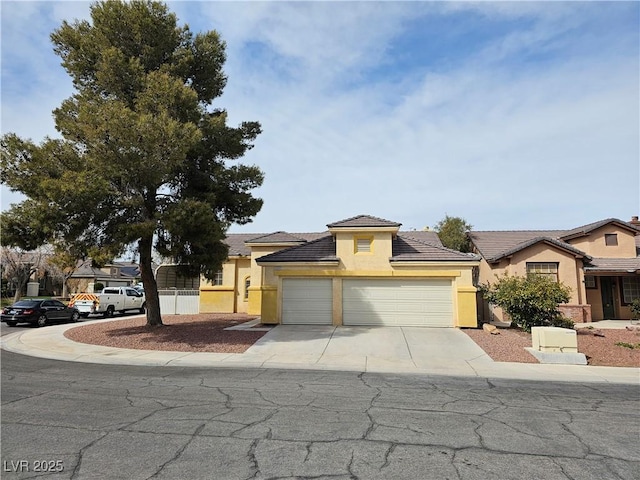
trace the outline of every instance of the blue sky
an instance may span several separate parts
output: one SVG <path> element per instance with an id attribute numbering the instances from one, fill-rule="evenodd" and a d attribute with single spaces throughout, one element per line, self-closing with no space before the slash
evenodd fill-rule
<path id="1" fill-rule="evenodd" d="M 640 2 L 295 2 L 170 2 L 170 7 L 193 31 L 218 30 L 227 44 L 228 85 L 214 106 L 227 109 L 232 125 L 247 120 L 261 121 L 264 132 L 242 162 L 260 165 L 266 176 L 264 185 L 254 193 L 264 199 L 264 207 L 251 224 L 231 227 L 231 232 L 322 231 L 326 224 L 364 212 L 403 223 L 403 230 L 433 226 L 447 214 L 464 217 L 477 230 L 568 228 L 610 217 L 628 220 L 640 210 Z M 89 3 L 79 2 L 2 2 L 2 133 L 11 132 L 40 141 L 45 135 L 57 136 L 50 112 L 74 91 L 51 46 L 48 35 L 65 19 L 88 18 Z M 2 189 L 2 209 L 20 198 Z"/>

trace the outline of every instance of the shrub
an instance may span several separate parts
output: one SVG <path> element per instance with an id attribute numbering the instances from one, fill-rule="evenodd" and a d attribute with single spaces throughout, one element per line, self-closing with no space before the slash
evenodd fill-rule
<path id="1" fill-rule="evenodd" d="M 630 307 L 633 319 L 640 319 L 640 299 L 636 299 L 631 303 Z"/>
<path id="2" fill-rule="evenodd" d="M 511 276 L 504 274 L 492 285 L 488 283 L 481 286 L 480 289 L 484 297 L 488 302 L 501 308 L 511 318 L 513 322 L 525 331 L 530 331 L 532 326 L 558 326 L 566 328 L 573 328 L 573 322 L 562 315 L 557 307 L 561 303 L 567 303 L 570 299 L 570 288 L 550 278 L 540 275 L 530 275 L 526 277 Z"/>

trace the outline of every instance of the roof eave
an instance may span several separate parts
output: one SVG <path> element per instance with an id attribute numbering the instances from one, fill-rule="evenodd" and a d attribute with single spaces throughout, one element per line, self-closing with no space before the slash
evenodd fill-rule
<path id="1" fill-rule="evenodd" d="M 246 247 L 290 247 L 302 245 L 308 242 L 305 241 L 291 241 L 287 242 L 245 242 Z"/>
<path id="2" fill-rule="evenodd" d="M 400 260 L 391 258 L 390 263 L 395 266 L 458 266 L 462 265 L 473 266 L 480 266 L 480 260 L 471 259 L 449 260 Z"/>
<path id="3" fill-rule="evenodd" d="M 283 267 L 302 266 L 300 267 L 309 266 L 329 266 L 334 267 L 340 264 L 340 260 L 322 260 L 316 261 L 312 260 L 304 261 L 266 261 L 262 262 L 258 259 L 256 263 L 261 266 L 270 266 Z"/>

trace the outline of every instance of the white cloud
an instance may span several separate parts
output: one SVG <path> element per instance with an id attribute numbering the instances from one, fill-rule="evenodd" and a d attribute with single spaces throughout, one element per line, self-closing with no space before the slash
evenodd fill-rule
<path id="1" fill-rule="evenodd" d="M 599 5 L 498 2 L 465 3 L 363 2 L 344 3 L 230 2 L 177 2 L 169 5 L 194 31 L 217 28 L 228 45 L 228 87 L 216 105 L 228 108 L 231 124 L 246 120 L 260 120 L 264 131 L 244 161 L 260 165 L 266 172 L 265 185 L 256 192 L 266 203 L 254 223 L 232 231 L 321 230 L 326 223 L 363 212 L 403 222 L 407 229 L 433 225 L 447 213 L 463 216 L 477 228 L 565 228 L 612 216 L 626 219 L 640 210 L 638 158 L 639 53 L 637 28 L 626 26 L 625 14 L 606 13 L 608 23 L 596 27 Z M 70 92 L 70 79 L 57 71 L 55 81 L 47 80 L 47 67 L 35 67 L 33 94 L 29 99 L 3 99 L 3 129 L 39 138 L 51 127 L 50 113 Z M 42 49 L 49 31 L 32 40 L 19 30 L 32 24 L 45 31 L 53 21 L 78 14 L 56 10 L 45 23 L 32 7 L 3 21 L 3 94 L 5 86 L 5 35 L 22 45 L 15 54 L 33 55 L 44 66 L 60 61 Z M 392 48 L 400 37 L 441 20 L 458 21 L 438 44 L 441 63 L 400 64 Z M 500 31 L 478 38 L 477 30 L 496 24 Z M 470 31 L 470 42 L 448 43 L 449 39 Z M 630 9 L 638 6 L 612 4 L 606 8 Z M 5 23 L 15 23 L 19 26 L 5 33 Z M 607 27 L 616 34 L 601 34 Z"/>

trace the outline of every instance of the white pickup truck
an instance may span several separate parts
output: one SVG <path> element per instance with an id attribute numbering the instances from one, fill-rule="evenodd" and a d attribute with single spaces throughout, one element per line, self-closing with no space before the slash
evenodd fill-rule
<path id="1" fill-rule="evenodd" d="M 144 293 L 137 290 L 131 287 L 105 287 L 100 294 L 92 295 L 84 294 L 76 299 L 73 304 L 77 308 L 81 315 L 85 317 L 91 314 L 102 314 L 107 317 L 111 317 L 115 312 L 119 312 L 123 313 L 130 310 L 137 310 L 141 313 L 144 313 L 146 309 L 146 301 Z"/>

